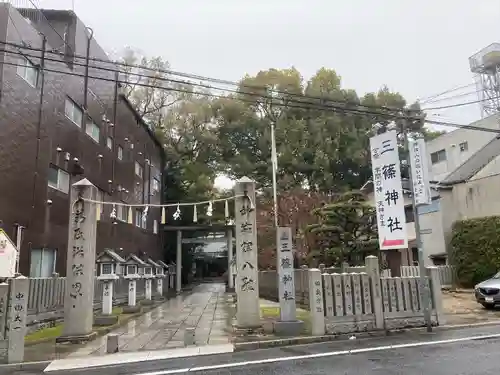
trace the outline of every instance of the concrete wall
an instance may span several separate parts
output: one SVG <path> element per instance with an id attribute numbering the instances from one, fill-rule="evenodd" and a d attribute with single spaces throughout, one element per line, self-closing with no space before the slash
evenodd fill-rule
<path id="1" fill-rule="evenodd" d="M 430 164 L 431 178 L 433 180 L 439 181 L 443 179 L 454 170 L 495 137 L 494 133 L 463 129 L 458 129 L 447 133 L 431 141 L 427 142 L 427 147 L 428 159 Z M 475 122 L 470 125 L 492 129 L 499 129 L 498 116 L 492 116 Z M 434 164 L 431 163 L 431 154 L 442 149 L 446 149 L 447 160 Z M 467 142 L 468 148 L 466 151 L 460 151 L 459 144 L 463 142 Z"/>

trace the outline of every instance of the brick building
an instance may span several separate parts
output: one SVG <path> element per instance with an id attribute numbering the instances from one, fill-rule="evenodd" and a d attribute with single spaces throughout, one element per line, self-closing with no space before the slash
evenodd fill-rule
<path id="1" fill-rule="evenodd" d="M 88 76 L 107 79 L 87 79 L 88 90 L 85 90 L 85 57 L 89 45 L 91 58 L 107 60 L 106 54 L 93 37 L 91 32 L 72 11 L 16 9 L 9 4 L 0 2 L 0 179 L 0 218 L 3 228 L 13 241 L 17 240 L 18 226 L 22 226 L 20 265 L 21 273 L 35 277 L 50 276 L 54 271 L 65 275 L 69 213 L 69 190 L 72 183 L 86 176 L 99 190 L 97 200 L 135 204 L 144 203 L 161 204 L 161 173 L 165 164 L 162 146 L 122 93 L 122 89 L 115 81 L 115 72 L 89 68 Z M 112 206 L 108 205 L 101 208 L 97 228 L 97 252 L 109 247 L 127 254 L 145 252 L 154 259 L 163 259 L 159 225 L 161 213 L 159 208 L 149 210 L 144 222 L 141 209 L 133 209 L 132 225 L 128 223 L 128 210 L 116 207 L 117 221 L 110 218 Z M 44 38 L 46 43 L 45 74 L 39 74 Z M 115 69 L 112 64 L 91 60 L 90 65 Z M 41 102 L 42 76 L 44 83 L 44 94 Z M 23 45 L 30 47 L 25 50 L 14 45 Z"/>

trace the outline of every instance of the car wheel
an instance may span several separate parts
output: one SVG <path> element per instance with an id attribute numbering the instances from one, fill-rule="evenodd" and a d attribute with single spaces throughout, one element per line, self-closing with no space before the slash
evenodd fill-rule
<path id="1" fill-rule="evenodd" d="M 486 303 L 482 303 L 482 304 L 485 309 L 490 309 L 488 310 L 494 309 L 495 305 L 496 304 Z"/>

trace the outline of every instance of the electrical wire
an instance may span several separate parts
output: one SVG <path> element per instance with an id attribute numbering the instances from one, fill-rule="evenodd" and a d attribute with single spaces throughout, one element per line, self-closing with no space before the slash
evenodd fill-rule
<path id="1" fill-rule="evenodd" d="M 464 85 L 449 89 L 440 93 L 432 95 L 426 98 L 419 100 L 420 103 L 423 104 L 432 100 L 433 99 L 451 92 L 466 88 L 471 86 L 475 86 L 475 83 L 471 83 L 471 84 Z"/>
<path id="2" fill-rule="evenodd" d="M 472 101 L 444 106 L 435 107 L 423 108 L 422 110 L 426 111 L 431 110 L 435 110 L 451 108 L 459 107 L 464 106 L 486 102 L 490 100 L 500 99 L 500 96 Z"/>
<path id="3" fill-rule="evenodd" d="M 244 88 L 260 90 L 265 89 L 267 93 L 272 93 L 286 95 L 289 97 L 304 97 L 303 94 L 267 88 L 260 86 L 246 84 L 242 82 L 238 82 L 214 78 L 196 75 L 165 69 L 157 69 L 136 64 L 131 64 L 123 62 L 114 62 L 99 58 L 90 58 L 89 61 L 98 62 L 129 68 L 134 68 L 146 71 L 151 71 L 157 74 L 160 73 L 176 76 L 211 82 Z M 354 101 L 346 100 L 336 100 L 318 96 L 308 96 L 309 98 L 338 104 L 344 104 L 362 106 L 367 108 L 380 109 L 391 111 L 401 111 L 403 108 L 377 105 L 364 104 Z M 16 44 L 15 43 L 3 42 L 0 41 L 1 44 L 23 49 L 38 51 L 39 49 Z M 67 56 L 66 54 L 59 52 L 47 51 L 48 54 L 53 54 L 58 55 L 61 57 Z M 200 85 L 193 82 L 185 81 L 177 81 L 169 79 L 174 82 L 179 82 L 183 84 Z M 84 59 L 87 57 L 80 55 L 72 54 L 72 57 L 79 59 Z M 103 67 L 93 66 L 89 66 L 95 69 L 103 69 Z M 119 71 L 123 74 L 131 75 L 131 72 Z M 156 76 L 144 76 L 151 78 L 159 78 Z M 248 93 L 240 90 L 241 93 L 249 94 Z M 82 63 L 73 63 L 76 65 L 80 65 Z M 137 76 L 137 73 L 132 74 Z"/>
<path id="4" fill-rule="evenodd" d="M 353 108 L 340 107 L 318 103 L 304 102 L 297 102 L 299 104 L 303 104 L 308 106 L 291 105 L 288 103 L 279 103 L 273 104 L 277 107 L 303 109 L 309 110 L 313 109 L 322 110 L 330 110 L 334 112 L 350 113 L 360 115 L 381 116 L 396 119 L 421 120 L 421 118 L 402 114 L 398 114 L 383 112 L 376 112 Z M 427 123 L 458 128 L 464 128 L 472 130 L 500 133 L 493 130 L 475 126 L 453 123 L 428 120 L 423 120 Z M 160 86 L 141 83 L 137 83 L 137 86 L 172 91 L 176 92 L 193 93 L 192 91 L 175 88 L 167 88 Z M 55 70 L 46 68 L 45 71 L 60 74 L 84 78 L 85 74 L 79 74 L 74 72 Z M 223 99 L 231 99 L 231 97 L 202 92 L 195 92 L 196 95 L 204 96 Z M 115 80 L 102 77 L 92 76 L 89 75 L 88 79 L 93 79 L 110 82 L 116 82 Z M 254 103 L 254 101 L 246 100 L 242 98 L 235 98 L 241 102 Z M 3 62 L 4 65 L 21 66 L 18 64 Z M 3 50 L 6 52 L 22 55 L 22 53 Z M 119 80 L 118 83 L 127 84 L 130 82 Z M 253 94 L 262 98 L 267 98 L 264 96 L 254 93 Z M 56 62 L 64 63 L 61 60 Z M 228 89 L 218 89 L 225 91 Z M 295 104 L 292 100 L 290 104 Z M 239 93 L 249 95 L 247 93 Z M 95 68 L 100 70 L 100 67 Z M 274 99 L 273 97 L 267 97 Z"/>

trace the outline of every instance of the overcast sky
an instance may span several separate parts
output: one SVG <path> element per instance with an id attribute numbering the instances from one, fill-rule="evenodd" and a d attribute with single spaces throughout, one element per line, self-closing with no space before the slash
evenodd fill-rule
<path id="1" fill-rule="evenodd" d="M 383 84 L 402 93 L 408 100 L 427 97 L 455 87 L 473 83 L 473 76 L 469 69 L 468 58 L 482 48 L 494 42 L 500 42 L 500 0 L 194 0 L 74 0 L 76 13 L 86 24 L 94 29 L 96 39 L 108 51 L 121 50 L 125 45 L 139 48 L 149 55 L 160 55 L 171 62 L 172 69 L 236 81 L 246 73 L 254 74 L 263 69 L 297 67 L 307 80 L 321 66 L 335 69 L 342 77 L 344 87 L 354 88 L 360 93 L 377 90 Z M 480 117 L 480 109 L 476 105 L 457 110 L 431 111 L 444 121 L 467 123 Z M 427 106 L 439 106 L 478 99 L 473 85 L 448 95 L 471 93 L 467 96 L 431 103 Z M 39 6 L 47 8 L 68 9 L 72 8 L 72 0 L 38 0 Z"/>

